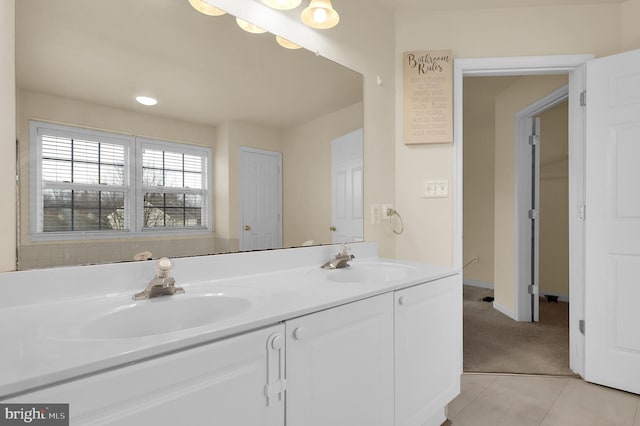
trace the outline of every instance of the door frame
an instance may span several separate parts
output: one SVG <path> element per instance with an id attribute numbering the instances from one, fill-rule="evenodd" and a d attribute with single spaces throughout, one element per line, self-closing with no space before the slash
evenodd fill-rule
<path id="1" fill-rule="evenodd" d="M 528 137 L 530 129 L 527 124 L 527 120 L 536 116 L 568 99 L 569 93 L 569 85 L 567 84 L 545 96 L 516 113 L 515 118 L 515 197 L 514 222 L 516 227 L 515 238 L 515 251 L 516 255 L 515 274 L 518 278 L 515 283 L 522 283 L 531 281 L 531 249 L 530 240 L 531 226 L 527 211 L 530 209 L 532 184 L 531 179 L 531 161 Z M 531 300 L 529 293 L 520 285 L 515 285 L 515 319 L 519 321 L 530 321 L 532 317 L 531 308 Z M 534 319 L 538 322 L 538 311 L 534 312 Z M 539 189 L 540 181 L 539 177 L 535 185 Z M 535 253 L 535 258 L 538 259 L 539 253 Z"/>
<path id="2" fill-rule="evenodd" d="M 468 76 L 508 76 L 554 74 L 567 74 L 569 78 L 568 98 L 569 102 L 569 243 L 569 282 L 571 299 L 570 310 L 570 369 L 579 375 L 584 376 L 584 336 L 580 333 L 578 321 L 584 318 L 584 223 L 578 211 L 584 204 L 584 173 L 585 111 L 580 105 L 580 94 L 585 88 L 585 77 L 584 64 L 596 56 L 592 54 L 584 55 L 558 55 L 515 57 L 469 58 L 454 59 L 454 118 L 453 171 L 455 183 L 454 201 L 454 268 L 462 270 L 463 189 L 463 77 Z M 513 278 L 517 283 L 518 275 L 517 271 Z M 514 306 L 518 306 L 516 298 Z"/>
<path id="3" fill-rule="evenodd" d="M 244 226 L 243 222 L 245 210 L 245 206 L 243 200 L 242 191 L 244 187 L 245 175 L 243 156 L 244 153 L 253 153 L 271 156 L 276 158 L 278 162 L 279 171 L 280 169 L 277 196 L 277 202 L 279 219 L 277 232 L 279 244 L 282 247 L 283 235 L 282 216 L 283 212 L 282 201 L 282 153 L 278 152 L 244 146 L 240 146 L 238 152 L 239 156 L 238 160 L 239 168 L 239 195 L 238 199 L 239 207 L 239 221 L 238 225 L 239 239 L 239 249 L 242 251 L 246 249 L 244 237 L 245 233 L 243 227 Z"/>

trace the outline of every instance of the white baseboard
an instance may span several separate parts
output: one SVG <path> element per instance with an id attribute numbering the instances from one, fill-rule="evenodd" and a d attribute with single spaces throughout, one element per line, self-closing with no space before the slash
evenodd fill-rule
<path id="1" fill-rule="evenodd" d="M 493 283 L 489 283 L 475 280 L 467 279 L 463 279 L 463 284 L 466 285 L 477 287 L 481 288 L 492 289 L 494 288 Z"/>
<path id="2" fill-rule="evenodd" d="M 493 308 L 514 320 L 517 320 L 515 314 L 511 311 L 506 308 L 495 301 L 493 303 Z"/>

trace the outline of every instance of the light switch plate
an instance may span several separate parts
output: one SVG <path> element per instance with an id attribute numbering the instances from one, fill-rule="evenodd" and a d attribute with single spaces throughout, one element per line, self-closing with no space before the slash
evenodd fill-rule
<path id="1" fill-rule="evenodd" d="M 430 180 L 424 180 L 422 187 L 422 198 L 444 198 L 449 196 L 448 185 L 448 179 L 432 179 Z"/>

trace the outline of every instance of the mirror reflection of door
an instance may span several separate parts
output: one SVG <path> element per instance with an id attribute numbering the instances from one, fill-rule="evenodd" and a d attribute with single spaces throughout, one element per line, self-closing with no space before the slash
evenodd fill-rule
<path id="1" fill-rule="evenodd" d="M 359 129 L 332 141 L 332 223 L 331 227 L 333 243 L 338 243 L 358 241 L 363 241 L 363 129 Z"/>
<path id="2" fill-rule="evenodd" d="M 281 153 L 244 147 L 240 147 L 240 245 L 242 251 L 282 248 L 282 194 L 282 175 L 281 171 L 282 157 Z"/>

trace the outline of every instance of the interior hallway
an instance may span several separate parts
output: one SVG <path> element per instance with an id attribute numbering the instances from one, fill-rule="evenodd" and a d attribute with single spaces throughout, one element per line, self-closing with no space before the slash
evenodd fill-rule
<path id="1" fill-rule="evenodd" d="M 568 377 L 480 374 L 466 374 L 462 375 L 461 394 L 448 405 L 448 420 L 444 425 L 467 426 L 527 426 L 531 425 L 552 426 L 602 426 L 607 425 L 640 426 L 640 396 L 588 383 L 578 378 Z"/>
<path id="2" fill-rule="evenodd" d="M 563 375 L 574 375 L 569 368 L 569 321 L 568 302 L 548 303 L 544 299 L 540 299 L 540 321 L 536 323 L 515 321 L 493 308 L 492 303 L 481 301 L 484 297 L 493 296 L 493 290 L 465 285 L 463 291 L 463 328 L 464 372 L 505 373 Z"/>

